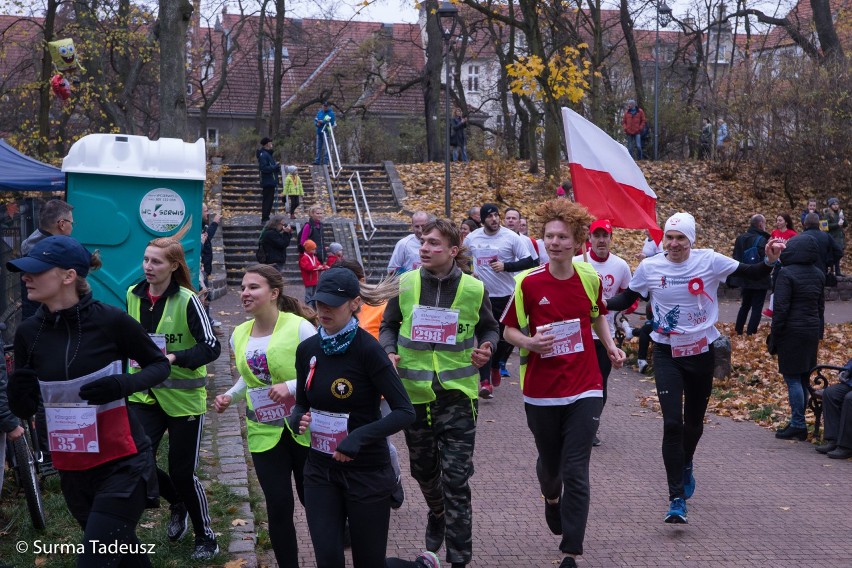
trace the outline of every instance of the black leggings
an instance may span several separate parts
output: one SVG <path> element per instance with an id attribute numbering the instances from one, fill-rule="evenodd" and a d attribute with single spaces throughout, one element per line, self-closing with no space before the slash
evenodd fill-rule
<path id="1" fill-rule="evenodd" d="M 654 349 L 654 360 L 656 387 L 664 423 L 664 432 L 662 444 L 662 453 L 667 476 L 669 491 L 669 499 L 683 496 L 683 471 L 684 465 L 691 463 L 698 443 L 703 433 L 703 421 L 712 388 L 714 357 L 712 345 L 708 352 L 693 356 L 673 358 L 670 345 L 657 343 Z"/>
<path id="2" fill-rule="evenodd" d="M 738 335 L 742 335 L 744 327 L 748 336 L 756 333 L 761 320 L 762 311 L 767 291 L 762 289 L 752 289 L 742 288 L 741 304 L 735 323 L 735 331 Z M 748 318 L 748 326 L 745 325 Z"/>
<path id="3" fill-rule="evenodd" d="M 499 323 L 499 340 L 497 345 L 493 350 L 490 365 L 483 365 L 479 370 L 481 381 L 490 381 L 490 373 L 491 369 L 498 369 L 501 361 L 506 361 L 512 353 L 513 347 L 511 344 L 503 340 L 504 324 Z M 500 322 L 501 317 L 511 297 L 511 296 L 490 298 L 492 313 L 497 321 Z"/>
<path id="4" fill-rule="evenodd" d="M 282 568 L 298 568 L 298 546 L 293 518 L 294 512 L 294 500 L 290 476 L 294 478 L 299 501 L 304 505 L 303 471 L 308 449 L 295 441 L 289 431 L 285 429 L 277 445 L 267 451 L 251 454 L 257 476 L 266 500 L 268 518 L 269 536 L 278 565 Z"/>
<path id="5" fill-rule="evenodd" d="M 300 201 L 300 195 L 290 195 L 285 197 L 290 199 L 290 208 L 289 212 L 291 216 L 294 215 L 295 210 L 298 208 Z"/>
<path id="6" fill-rule="evenodd" d="M 608 378 L 611 373 L 612 368 L 612 364 L 607 351 L 601 340 L 594 339 L 596 354 L 600 371 L 602 376 L 603 386 L 603 396 L 602 405 L 605 406 L 607 399 L 607 390 Z"/>

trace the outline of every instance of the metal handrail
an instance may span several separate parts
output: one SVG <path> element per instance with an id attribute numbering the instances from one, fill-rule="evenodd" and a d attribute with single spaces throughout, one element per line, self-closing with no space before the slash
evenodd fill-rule
<path id="1" fill-rule="evenodd" d="M 370 241 L 373 237 L 377 229 L 373 222 L 366 195 L 364 191 L 359 172 L 356 170 L 348 177 L 348 182 L 352 196 L 356 214 L 363 236 L 366 241 Z M 353 177 L 357 182 L 358 186 L 368 222 L 371 229 L 372 229 L 368 237 L 366 227 L 363 219 L 357 197 L 355 187 L 353 183 Z"/>
<path id="2" fill-rule="evenodd" d="M 331 174 L 333 178 L 337 178 L 340 174 L 342 170 L 342 166 L 334 132 L 334 127 L 329 123 L 322 130 L 324 142 L 324 152 L 328 155 Z M 337 168 L 335 172 L 335 157 L 337 162 Z M 329 145 L 329 133 L 331 140 L 331 145 Z M 330 148 L 334 150 L 333 154 L 329 149 Z"/>

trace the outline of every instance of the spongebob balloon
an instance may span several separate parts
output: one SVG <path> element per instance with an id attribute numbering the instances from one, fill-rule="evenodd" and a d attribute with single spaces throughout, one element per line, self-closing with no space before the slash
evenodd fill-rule
<path id="1" fill-rule="evenodd" d="M 72 39 L 63 39 L 48 43 L 49 49 L 53 63 L 58 71 L 67 73 L 78 70 L 85 73 L 85 70 L 81 64 Z"/>

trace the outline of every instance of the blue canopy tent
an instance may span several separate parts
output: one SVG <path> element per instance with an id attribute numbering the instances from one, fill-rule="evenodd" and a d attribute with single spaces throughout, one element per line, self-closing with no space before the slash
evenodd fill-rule
<path id="1" fill-rule="evenodd" d="M 2 139 L 0 139 L 0 191 L 65 191 L 65 176 L 60 169 L 31 158 L 17 151 Z"/>

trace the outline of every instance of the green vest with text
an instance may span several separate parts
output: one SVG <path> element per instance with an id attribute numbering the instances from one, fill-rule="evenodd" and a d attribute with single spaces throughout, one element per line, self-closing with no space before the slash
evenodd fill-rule
<path id="1" fill-rule="evenodd" d="M 169 378 L 152 389 L 135 393 L 128 398 L 131 402 L 147 404 L 158 403 L 165 413 L 173 417 L 205 414 L 206 410 L 206 390 L 207 370 L 205 365 L 193 370 L 172 365 Z M 187 307 L 195 292 L 180 286 L 177 293 L 167 297 L 164 309 L 155 333 L 166 335 L 166 353 L 186 350 L 196 345 L 196 341 L 189 329 L 186 316 Z M 140 322 L 140 298 L 132 293 L 133 286 L 127 290 L 127 313 L 136 320 Z M 138 369 L 130 368 L 129 373 L 138 373 Z"/>
<path id="2" fill-rule="evenodd" d="M 403 274 L 400 280 L 399 304 L 403 319 L 399 332 L 397 352 L 400 358 L 397 369 L 403 384 L 413 404 L 423 404 L 435 400 L 436 396 L 432 388 L 433 380 L 436 376 L 444 389 L 461 391 L 471 399 L 478 398 L 479 371 L 470 361 L 475 345 L 475 327 L 479 320 L 479 312 L 484 294 L 484 286 L 480 281 L 466 274 L 462 274 L 451 308 L 459 311 L 457 332 L 455 345 L 450 345 L 411 340 L 413 307 L 419 303 L 421 287 L 421 273 L 419 269 Z"/>
<path id="3" fill-rule="evenodd" d="M 591 303 L 590 316 L 593 320 L 599 316 L 599 309 L 597 301 L 601 284 L 600 277 L 591 265 L 585 262 L 573 262 L 573 266 L 581 281 L 586 294 Z M 530 337 L 529 319 L 524 310 L 524 301 L 521 283 L 528 273 L 538 268 L 532 268 L 518 274 L 515 278 L 515 283 L 514 301 L 517 318 L 521 332 Z M 529 350 L 520 348 L 520 386 L 523 391 Z"/>
<path id="4" fill-rule="evenodd" d="M 292 313 L 280 312 L 267 348 L 266 358 L 273 385 L 296 379 L 295 357 L 296 349 L 299 343 L 299 326 L 304 319 Z M 246 412 L 247 435 L 249 451 L 254 453 L 267 451 L 276 446 L 285 430 L 295 441 L 303 446 L 310 446 L 310 430 L 301 435 L 294 435 L 286 418 L 269 422 L 258 422 L 249 395 L 246 399 Z M 233 338 L 236 367 L 249 389 L 269 386 L 253 374 L 246 359 L 246 350 L 254 320 L 250 320 L 239 325 L 233 332 Z"/>

